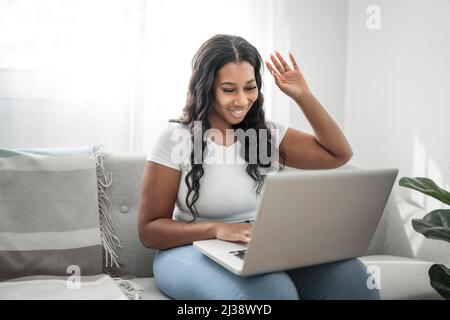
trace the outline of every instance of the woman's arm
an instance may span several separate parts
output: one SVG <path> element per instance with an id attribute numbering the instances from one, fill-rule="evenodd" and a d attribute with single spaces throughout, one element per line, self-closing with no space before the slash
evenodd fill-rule
<path id="1" fill-rule="evenodd" d="M 336 123 L 328 113 L 322 106 L 318 100 L 314 97 L 312 93 L 305 93 L 298 98 L 296 102 L 311 125 L 314 131 L 316 139 L 320 145 L 337 158 L 348 160 L 352 157 L 353 153 L 350 145 L 342 132 Z"/>
<path id="2" fill-rule="evenodd" d="M 286 154 L 286 165 L 297 168 L 304 169 L 327 169 L 336 168 L 348 162 L 351 158 L 353 154 L 351 147 L 344 135 L 336 123 L 319 102 L 311 93 L 305 93 L 295 100 L 303 113 L 313 128 L 315 136 L 300 131 L 290 127 L 280 145 L 280 150 Z"/>
<path id="3" fill-rule="evenodd" d="M 297 168 L 304 169 L 326 169 L 339 167 L 349 161 L 353 154 L 351 147 L 344 135 L 335 122 L 311 92 L 292 54 L 289 55 L 293 65 L 293 70 L 283 58 L 280 53 L 276 53 L 278 60 L 271 54 L 271 59 L 275 67 L 266 61 L 266 64 L 274 77 L 277 85 L 283 92 L 295 101 L 313 128 L 315 136 L 290 128 L 288 130 L 280 145 L 280 150 L 286 154 L 286 165 Z"/>
<path id="4" fill-rule="evenodd" d="M 140 208 L 139 213 L 139 236 L 141 241 L 144 246 L 156 249 L 165 249 L 191 243 L 197 240 L 212 239 L 215 237 L 214 230 L 215 223 L 211 222 L 202 222 L 189 224 L 172 220 L 172 215 L 176 200 L 181 175 L 179 171 L 150 161 L 145 164 L 144 175 L 142 183 Z"/>
<path id="5" fill-rule="evenodd" d="M 176 201 L 181 175 L 179 171 L 150 161 L 145 166 L 141 190 L 141 197 L 138 222 L 139 236 L 141 242 L 144 246 L 155 249 L 165 249 L 190 244 L 194 241 L 211 239 L 215 238 L 232 241 L 241 241 L 248 242 L 250 239 L 251 226 L 246 224 L 235 224 L 216 222 L 198 222 L 188 223 L 172 220 L 172 214 Z"/>

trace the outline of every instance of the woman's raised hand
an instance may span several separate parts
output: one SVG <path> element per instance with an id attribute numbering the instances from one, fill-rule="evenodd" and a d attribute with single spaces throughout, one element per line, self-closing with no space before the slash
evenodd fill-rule
<path id="1" fill-rule="evenodd" d="M 310 90 L 304 78 L 292 53 L 289 53 L 289 57 L 293 65 L 292 69 L 289 65 L 278 51 L 275 51 L 276 57 L 272 54 L 270 55 L 273 65 L 266 61 L 266 65 L 271 73 L 274 77 L 276 83 L 280 90 L 290 97 L 295 100 L 301 96 L 306 93 L 310 93 Z"/>

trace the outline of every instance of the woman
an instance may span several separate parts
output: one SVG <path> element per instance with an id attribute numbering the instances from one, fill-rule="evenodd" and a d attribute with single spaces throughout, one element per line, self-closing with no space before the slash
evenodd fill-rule
<path id="1" fill-rule="evenodd" d="M 173 299 L 379 299 L 379 291 L 368 289 L 366 268 L 359 260 L 353 259 L 310 267 L 263 274 L 244 278 L 233 274 L 209 259 L 192 246 L 193 241 L 218 238 L 223 240 L 249 242 L 251 238 L 252 225 L 244 222 L 255 218 L 251 212 L 256 210 L 259 196 L 264 180 L 264 170 L 282 169 L 284 165 L 302 169 L 315 169 L 336 168 L 348 162 L 352 155 L 351 147 L 337 125 L 311 92 L 293 56 L 289 54 L 292 68 L 278 52 L 266 64 L 280 90 L 295 101 L 313 128 L 315 135 L 307 134 L 273 121 L 266 121 L 264 113 L 261 76 L 262 60 L 256 48 L 241 37 L 228 35 L 216 35 L 203 44 L 194 57 L 187 99 L 180 125 L 168 128 L 162 132 L 154 149 L 148 156 L 143 179 L 139 219 L 139 233 L 141 241 L 146 247 L 158 249 L 153 264 L 154 275 L 160 290 Z M 252 140 L 236 133 L 267 129 L 266 139 L 258 135 Z M 207 161 L 217 159 L 220 153 L 228 159 L 241 159 L 240 163 Z M 270 163 L 263 162 L 259 151 L 266 144 Z M 173 139 L 184 135 L 183 139 Z"/>

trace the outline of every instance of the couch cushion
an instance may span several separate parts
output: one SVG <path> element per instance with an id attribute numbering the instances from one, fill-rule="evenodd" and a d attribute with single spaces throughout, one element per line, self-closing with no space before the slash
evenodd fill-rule
<path id="1" fill-rule="evenodd" d="M 392 300 L 403 299 L 412 300 L 419 299 L 423 300 L 438 299 L 443 298 L 431 287 L 428 274 L 428 269 L 434 262 L 396 256 L 380 255 L 373 256 L 366 256 L 359 259 L 367 266 L 379 272 L 381 298 L 384 300 Z"/>
<path id="2" fill-rule="evenodd" d="M 0 149 L 0 280 L 37 275 L 61 275 L 66 276 L 77 270 L 84 275 L 102 274 L 102 238 L 99 217 L 98 186 L 96 161 L 101 145 L 87 148 L 55 149 Z"/>
<path id="3" fill-rule="evenodd" d="M 116 234 L 119 239 L 121 248 L 118 251 L 119 259 L 124 265 L 126 274 L 136 277 L 153 277 L 152 267 L 153 257 L 155 251 L 144 247 L 139 240 L 138 227 L 138 215 L 140 199 L 141 185 L 145 163 L 145 154 L 121 153 L 106 153 L 104 157 L 104 161 L 105 171 L 112 173 L 112 184 L 108 192 L 109 197 L 111 200 L 111 214 Z"/>
<path id="4" fill-rule="evenodd" d="M 377 254 L 406 257 L 420 259 L 426 261 L 433 261 L 445 264 L 450 264 L 450 243 L 426 238 L 421 234 L 415 231 L 412 226 L 412 220 L 418 218 L 423 218 L 427 213 L 433 209 L 438 209 L 437 205 L 426 206 L 419 201 L 418 203 L 408 200 L 394 188 L 391 198 L 386 207 L 383 216 L 380 227 L 384 229 L 380 234 L 380 238 L 383 242 L 382 247 L 371 251 L 371 255 Z M 434 200 L 430 198 L 430 201 Z"/>
<path id="5" fill-rule="evenodd" d="M 154 278 L 152 277 L 148 277 L 144 278 L 135 278 L 131 280 L 141 286 L 144 291 L 142 295 L 142 299 L 145 300 L 170 300 L 170 298 L 165 295 L 159 289 Z"/>

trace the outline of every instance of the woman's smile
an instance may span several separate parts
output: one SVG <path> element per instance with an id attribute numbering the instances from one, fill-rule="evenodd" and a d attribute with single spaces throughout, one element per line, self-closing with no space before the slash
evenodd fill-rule
<path id="1" fill-rule="evenodd" d="M 229 110 L 231 114 L 234 118 L 239 119 L 243 117 L 246 113 L 246 108 L 235 108 L 231 109 L 231 107 Z"/>

